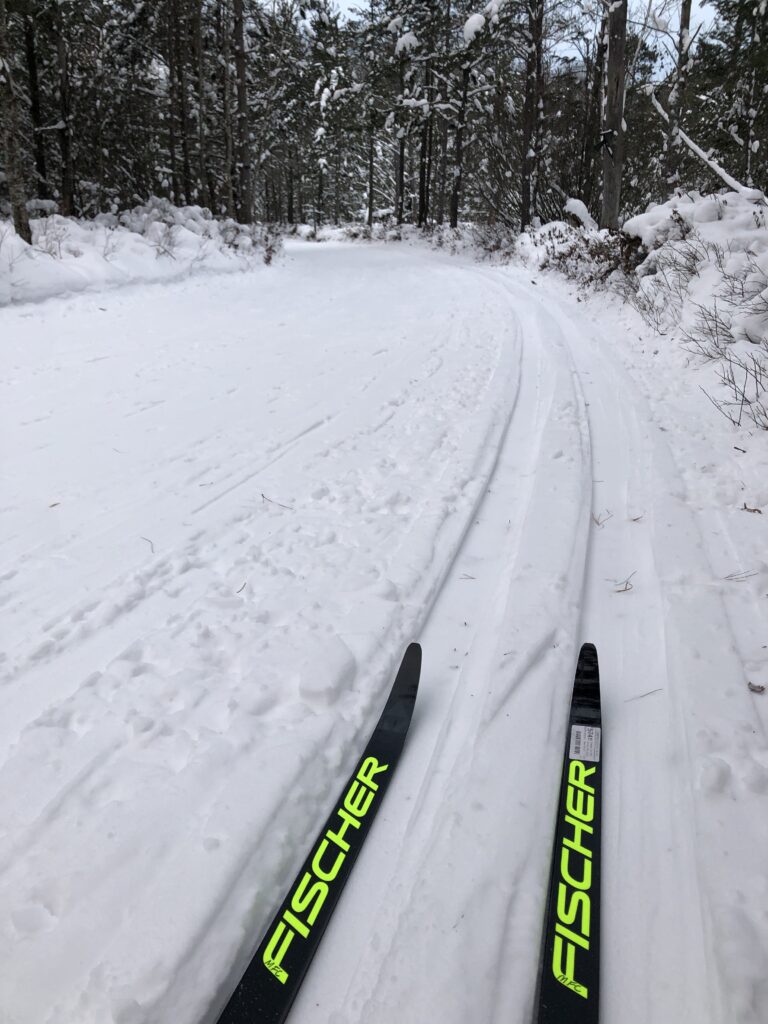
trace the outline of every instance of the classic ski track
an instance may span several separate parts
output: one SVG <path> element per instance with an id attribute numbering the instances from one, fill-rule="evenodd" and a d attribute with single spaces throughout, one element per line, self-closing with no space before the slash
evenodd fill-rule
<path id="1" fill-rule="evenodd" d="M 517 866 L 503 863 L 504 835 L 519 833 L 520 820 L 510 820 L 506 808 L 482 806 L 482 781 L 499 766 L 484 750 L 508 750 L 508 733 L 520 704 L 514 697 L 522 686 L 531 714 L 544 686 L 549 689 L 552 719 L 545 717 L 535 771 L 551 774 L 554 787 L 560 771 L 550 752 L 561 748 L 560 724 L 567 710 L 558 705 L 563 673 L 571 670 L 589 517 L 589 450 L 580 391 L 559 343 L 530 345 L 526 333 L 534 326 L 524 314 L 519 325 L 526 339 L 518 399 L 485 497 L 421 635 L 427 655 L 414 727 L 373 843 L 359 863 L 295 1009 L 297 1022 L 314 1020 L 319 1010 L 333 1024 L 388 1021 L 392 996 L 408 1003 L 407 1024 L 427 1020 L 435 992 L 465 965 L 466 975 L 449 1020 L 521 1020 L 530 1009 L 538 943 L 525 940 L 540 929 L 541 908 L 535 897 L 549 865 L 536 863 L 536 848 L 547 843 L 551 825 L 530 806 L 529 856 Z M 454 860 L 465 865 L 482 856 L 462 822 L 470 822 L 485 836 L 484 855 L 496 862 L 501 894 L 474 891 L 472 879 L 455 878 L 455 889 L 442 894 L 439 923 L 424 894 L 430 887 L 430 866 Z M 559 491 L 573 499 L 571 549 L 548 553 L 532 541 L 530 529 Z M 515 606 L 527 597 L 547 608 L 538 636 L 522 638 L 514 630 Z M 557 445 L 566 435 L 583 454 L 579 462 L 569 467 Z M 455 627 L 457 650 L 442 649 L 437 635 L 448 620 Z M 483 904 L 496 921 L 482 941 L 483 923 L 472 902 Z M 510 774 L 510 803 L 520 803 L 514 784 L 515 766 L 524 777 L 527 765 L 504 765 Z M 543 459 L 552 459 L 562 470 L 553 476 L 537 471 Z M 508 297 L 495 279 L 486 277 L 505 305 Z M 351 980 L 339 988 L 340 963 Z M 415 888 L 397 879 L 421 879 Z M 370 909 L 360 914 L 360 901 L 367 899 Z M 559 579 L 570 562 L 571 577 Z M 405 965 L 397 953 L 403 940 Z M 461 924 L 472 916 L 472 928 Z"/>
<path id="2" fill-rule="evenodd" d="M 502 438 L 506 432 L 517 402 L 520 376 L 518 372 L 507 413 L 501 425 L 489 424 L 486 441 L 477 453 L 476 474 L 479 484 L 474 495 L 470 494 L 459 518 L 460 528 L 453 528 L 452 554 L 434 578 L 419 586 L 411 598 L 410 614 L 412 618 L 414 635 L 419 633 L 444 586 L 445 578 L 455 565 L 479 508 L 483 506 L 485 488 L 498 463 Z M 268 921 L 286 886 L 291 880 L 306 851 L 297 859 L 301 851 L 285 851 L 279 867 L 278 881 L 270 901 L 259 899 L 258 912 Z M 179 980 L 166 999 L 171 1007 L 178 997 L 178 990 L 184 988 L 184 978 L 199 971 L 201 967 L 196 938 L 202 938 L 206 931 L 201 928 L 200 935 L 189 942 L 190 956 L 179 973 Z M 255 845 L 240 868 L 243 878 L 264 874 L 263 850 L 270 854 L 270 838 L 265 836 L 265 842 Z M 259 927 L 255 927 L 222 988 L 225 992 L 232 988 L 250 957 L 255 941 L 261 938 Z M 366 720 L 354 736 L 346 739 L 348 765 L 340 773 L 341 780 L 357 758 L 361 744 L 367 737 L 371 724 Z M 307 811 L 317 818 L 317 828 L 327 815 L 327 793 L 318 791 L 316 801 L 308 804 Z M 307 754 L 296 772 L 294 782 L 305 780 L 312 767 L 312 756 Z M 416 728 L 424 713 L 424 672 L 412 728 Z M 280 800 L 275 803 L 272 817 L 273 831 L 280 829 L 285 814 Z M 321 977 L 323 968 L 315 965 L 323 955 L 325 937 L 308 976 Z M 347 884 L 340 906 L 353 903 L 346 891 L 355 883 L 357 864 Z M 377 818 L 385 822 L 394 799 L 389 796 Z M 372 660 L 366 667 L 366 676 L 380 675 L 378 660 Z M 382 655 L 390 673 L 392 668 L 389 645 L 383 645 Z M 291 1012 L 292 1019 L 302 1012 L 295 1007 L 302 1001 L 306 981 L 297 997 L 297 1002 Z M 504 350 L 493 375 L 504 372 Z M 212 1024 L 216 1019 L 215 1014 L 205 1014 L 202 1024 Z M 243 900 L 234 885 L 228 899 Z M 420 516 L 411 524 L 411 532 L 422 528 Z M 518 358 L 523 349 L 516 338 L 515 349 Z M 369 838 L 365 851 L 373 847 L 377 840 Z M 399 767 L 389 789 L 396 785 L 400 771 Z M 156 1007 L 160 1013 L 166 1002 L 165 997 Z M 322 740 L 315 745 L 320 751 L 325 744 Z M 467 324 L 461 324 L 461 330 L 467 335 Z M 366 928 L 364 920 L 358 916 L 357 921 Z M 339 912 L 337 907 L 330 928 Z M 289 809 L 288 818 L 296 814 Z M 439 480 L 448 471 L 446 466 Z"/>
<path id="3" fill-rule="evenodd" d="M 593 357 L 585 328 L 547 303 L 548 329 L 566 339 L 590 400 L 588 411 L 594 458 L 593 510 L 598 522 L 612 512 L 601 527 L 593 521 L 584 597 L 582 638 L 597 643 L 603 677 L 606 736 L 604 751 L 607 766 L 604 780 L 603 957 L 602 1011 L 605 1018 L 659 1024 L 685 1019 L 712 1020 L 712 974 L 699 913 L 691 917 L 691 909 L 702 906 L 691 801 L 686 782 L 692 767 L 683 759 L 670 787 L 670 767 L 644 732 L 650 727 L 658 735 L 667 731 L 660 717 L 645 724 L 639 736 L 619 712 L 636 717 L 655 707 L 633 703 L 645 691 L 662 685 L 668 672 L 665 658 L 658 659 L 655 652 L 664 650 L 664 618 L 647 530 L 630 520 L 649 506 L 648 481 L 652 456 L 645 427 L 641 429 L 636 412 L 638 397 L 629 378 L 618 379 L 610 370 L 610 353 Z M 656 833 L 661 820 L 675 852 L 672 868 L 664 867 L 663 852 L 648 846 L 643 836 Z M 642 589 L 654 588 L 640 629 L 635 624 L 636 608 L 629 612 L 618 602 L 629 603 Z M 616 594 L 611 579 L 623 579 L 636 569 L 635 591 Z M 643 805 L 628 807 L 624 791 L 644 793 Z M 637 687 L 637 675 L 629 666 L 643 663 L 648 685 Z M 667 735 L 668 750 L 672 750 L 681 719 L 677 708 L 678 726 Z M 611 535 L 621 529 L 625 532 L 618 546 Z M 639 881 L 653 877 L 652 886 Z"/>
<path id="4" fill-rule="evenodd" d="M 332 1024 L 390 1024 L 389 1007 L 394 999 L 410 1007 L 403 1024 L 429 1020 L 429 1007 L 447 986 L 455 998 L 447 1021 L 527 1022 L 530 1015 L 556 784 L 552 770 L 552 803 L 527 817 L 519 805 L 521 788 L 509 786 L 516 844 L 525 834 L 524 856 L 504 863 L 506 808 L 477 808 L 493 741 L 484 729 L 478 690 L 486 685 L 485 706 L 494 705 L 499 679 L 499 638 L 508 623 L 491 609 L 502 605 L 513 618 L 525 522 L 541 513 L 528 478 L 525 496 L 515 494 L 515 531 L 498 547 L 497 582 L 473 606 L 473 614 L 488 621 L 463 633 L 453 609 L 468 581 L 455 578 L 492 517 L 493 498 L 509 452 L 528 443 L 528 475 L 541 467 L 543 426 L 551 416 L 552 396 L 542 397 L 545 376 L 541 345 L 566 373 L 578 374 L 588 399 L 580 409 L 593 446 L 582 442 L 583 465 L 592 480 L 584 509 L 591 515 L 585 572 L 570 578 L 584 611 L 549 616 L 551 643 L 562 642 L 563 657 L 549 659 L 546 641 L 520 660 L 501 707 L 513 719 L 527 720 L 526 695 L 551 687 L 550 725 L 539 750 L 526 752 L 541 774 L 558 765 L 575 643 L 595 640 L 603 669 L 607 764 L 605 786 L 602 1012 L 604 1019 L 629 1024 L 676 1024 L 680 1021 L 760 1023 L 761 993 L 738 1007 L 728 1002 L 729 979 L 738 976 L 737 956 L 757 934 L 719 902 L 717 870 L 703 868 L 699 847 L 718 847 L 718 821 L 696 785 L 708 752 L 688 722 L 696 694 L 690 684 L 702 667 L 687 655 L 680 665 L 685 622 L 671 635 L 668 627 L 677 593 L 690 599 L 670 577 L 667 544 L 660 549 L 658 533 L 671 513 L 658 481 L 677 477 L 666 445 L 635 385 L 616 363 L 604 338 L 597 345 L 594 326 L 547 298 L 507 281 L 502 283 L 525 338 L 521 392 L 489 491 L 431 613 L 431 620 L 458 625 L 460 668 L 447 688 L 436 664 L 442 654 L 426 626 L 422 637 L 427 655 L 419 716 L 438 718 L 431 728 L 422 723 L 409 743 L 374 843 L 362 859 L 295 1010 L 297 1024 L 316 1020 L 318 1011 Z M 461 882 L 432 893 L 430 868 L 483 859 L 485 842 L 496 845 L 498 890 L 490 895 Z M 699 565 L 699 578 L 713 578 L 700 539 L 683 545 L 682 578 Z M 740 853 L 746 878 L 758 879 L 765 826 L 756 825 L 754 847 Z M 673 544 L 699 533 L 682 496 L 676 501 Z M 526 769 L 508 748 L 496 767 L 523 781 Z M 634 589 L 622 595 L 610 580 L 623 580 L 639 565 Z M 727 636 L 731 631 L 726 610 L 707 609 L 705 621 L 721 621 Z M 702 600 L 719 603 L 719 588 L 705 585 Z M 534 378 L 539 401 L 533 414 L 529 389 Z M 660 834 L 669 837 L 663 849 L 647 839 Z M 709 688 L 718 692 L 718 672 L 711 671 Z M 723 700 L 723 717 L 733 721 L 733 712 Z M 724 671 L 739 676 L 739 659 Z M 420 879 L 416 886 L 398 882 L 399 877 Z M 464 945 L 455 938 L 462 928 L 469 933 Z M 339 986 L 340 964 L 350 982 Z M 727 938 L 740 925 L 743 940 Z M 628 795 L 644 793 L 639 807 Z M 526 438 L 523 423 L 537 422 Z"/>
<path id="5" fill-rule="evenodd" d="M 474 487 L 457 496 L 454 520 L 436 525 L 429 511 L 411 520 L 410 531 L 448 550 L 445 563 L 417 582 L 365 662 L 369 703 L 339 701 L 339 722 L 306 733 L 301 755 L 282 738 L 283 722 L 266 706 L 258 718 L 284 787 L 270 796 L 269 827 L 227 867 L 223 902 L 198 917 L 171 980 L 141 979 L 153 993 L 152 1020 L 200 1019 L 187 994 L 202 977 L 212 993 L 227 962 L 235 976 L 307 850 L 295 838 L 324 820 L 328 803 L 327 768 L 313 776 L 326 746 L 343 751 L 331 768 L 342 779 L 366 736 L 403 643 L 422 628 L 426 666 L 411 733 L 398 773 L 291 1016 L 299 1024 L 392 1024 L 392 1003 L 408 1002 L 400 1024 L 430 1023 L 434 999 L 452 993 L 452 1008 L 439 1024 L 527 1024 L 533 996 L 563 734 L 576 650 L 581 639 L 597 642 L 603 678 L 606 771 L 604 796 L 603 1019 L 624 1024 L 759 1024 L 768 993 L 759 983 L 735 1006 L 728 990 L 744 992 L 741 963 L 749 963 L 751 978 L 768 978 L 768 959 L 750 897 L 765 891 L 763 855 L 768 845 L 768 822 L 744 822 L 738 794 L 764 784 L 758 769 L 766 754 L 765 721 L 752 695 L 722 683 L 744 677 L 725 586 L 714 574 L 685 494 L 664 495 L 664 481 L 679 478 L 668 449 L 637 389 L 578 310 L 507 272 L 464 268 L 509 315 L 523 340 L 517 392 L 510 389 L 506 421 L 489 425 L 477 452 Z M 241 556 L 286 519 L 277 507 L 241 512 L 234 503 L 221 523 L 200 514 L 201 528 L 140 568 L 114 576 L 104 600 L 87 598 L 52 615 L 20 689 L 7 688 L 6 716 L 26 714 L 31 727 L 60 730 L 63 744 L 78 735 L 77 704 L 66 699 L 55 713 L 40 703 L 35 674 L 57 658 L 62 694 L 87 695 L 95 680 L 73 675 L 72 654 L 85 650 L 96 665 L 121 652 L 100 684 L 107 703 L 163 652 L 164 631 L 193 630 L 206 619 L 201 594 L 232 609 L 232 643 L 249 624 L 230 583 Z M 128 750 L 150 760 L 160 723 L 129 733 L 108 731 L 80 745 L 52 800 L 5 859 L 4 884 L 18 889 L 39 838 L 90 801 L 136 798 L 116 785 L 113 768 Z M 370 442 L 395 413 L 387 408 L 350 436 L 349 427 L 377 374 L 343 408 L 283 444 L 300 462 L 306 437 L 324 436 L 330 453 Z M 120 943 L 142 906 L 128 898 L 117 921 L 95 916 L 81 956 L 120 963 Z M 223 710 L 198 677 L 184 680 L 187 703 L 174 714 L 174 727 L 198 735 L 201 723 L 227 721 Z M 169 829 L 142 881 L 164 878 L 173 898 L 174 846 Z M 442 370 L 440 337 L 432 337 L 410 392 Z M 230 651 L 200 642 L 201 661 L 215 671 L 240 671 Z M 152 595 L 183 587 L 185 600 L 157 624 Z M 249 794 L 248 766 L 233 762 L 227 790 Z M 207 806 L 229 800 L 202 775 L 196 785 Z M 499 346 L 500 381 L 513 372 L 512 338 Z M 450 333 L 451 345 L 470 345 L 471 329 L 461 316 Z M 110 591 L 123 592 L 130 579 L 134 594 L 111 620 Z M 638 568 L 633 591 L 618 595 L 610 582 Z M 49 1019 L 73 1021 L 79 1004 L 66 998 Z M 538 621 L 534 635 L 515 624 L 522 606 Z M 729 879 L 742 878 L 742 892 L 726 890 L 717 873 L 722 861 Z M 551 543 L 541 526 L 554 516 L 567 520 Z M 219 921 L 240 919 L 245 935 L 222 934 Z M 753 838 L 723 851 L 723 838 L 747 830 Z M 698 684 L 710 699 L 706 721 L 696 710 Z M 712 636 L 700 637 L 696 620 L 719 624 Z M 383 373 L 408 364 L 406 345 Z M 614 515 L 600 527 L 589 520 L 609 508 Z M 279 572 L 281 548 L 264 557 Z M 20 583 L 24 574 L 12 569 L 2 580 Z M 200 828 L 190 804 L 189 836 Z M 447 622 L 461 643 L 446 645 Z M 91 1012 L 89 979 L 80 997 Z M 668 850 L 648 840 L 668 834 Z M 283 798 L 296 786 L 301 794 L 294 804 Z M 20 735 L 2 736 L 12 752 Z"/>
<path id="6" fill-rule="evenodd" d="M 52 710 L 53 690 L 8 683 L 5 740 L 8 758 L 28 747 L 41 729 L 52 728 L 60 735 L 61 763 L 47 807 L 25 806 L 12 826 L 13 848 L 4 843 L 7 891 L 19 890 L 25 883 L 28 863 L 44 861 L 68 822 L 90 804 L 117 805 L 137 796 L 120 783 L 122 763 L 145 759 L 162 771 L 163 721 L 142 723 L 137 707 L 135 731 L 110 712 L 114 694 L 125 704 L 133 690 L 140 697 L 142 675 L 161 664 L 160 678 L 173 709 L 173 734 L 194 736 L 200 753 L 207 753 L 223 718 L 219 700 L 204 679 L 185 678 L 183 702 L 178 700 L 178 684 L 166 678 L 168 636 L 186 630 L 201 649 L 201 670 L 207 662 L 217 674 L 235 671 L 221 637 L 201 643 L 194 623 L 205 622 L 207 605 L 219 600 L 231 610 L 228 621 L 235 639 L 249 619 L 231 583 L 233 555 L 258 547 L 260 538 L 285 524 L 286 514 L 271 505 L 238 512 L 236 494 L 220 496 L 229 506 L 215 533 L 206 522 L 185 540 L 151 560 L 147 567 L 112 577 L 100 596 L 63 609 L 48 620 L 49 637 L 20 664 L 27 684 L 55 658 L 59 667 L 60 707 Z M 434 559 L 427 573 L 405 575 L 402 584 L 409 599 L 398 617 L 365 658 L 367 705 L 356 691 L 338 702 L 338 721 L 305 732 L 301 750 L 283 738 L 285 724 L 280 718 L 272 730 L 270 708 L 259 711 L 260 743 L 268 742 L 283 788 L 274 788 L 268 809 L 260 793 L 259 812 L 271 826 L 254 831 L 255 839 L 225 870 L 222 902 L 197 915 L 169 986 L 153 994 L 152 1016 L 199 1019 L 200 1006 L 188 1004 L 191 979 L 209 978 L 208 991 L 229 983 L 221 977 L 221 962 L 231 964 L 234 977 L 305 851 L 289 838 L 319 825 L 327 810 L 327 771 L 315 772 L 324 750 L 344 752 L 332 755 L 339 778 L 355 759 L 404 640 L 417 632 L 451 565 Z M 499 454 L 499 441 L 512 410 L 505 405 L 514 393 L 519 343 L 511 334 L 507 342 L 498 342 L 498 355 L 487 379 L 470 374 L 453 389 L 493 406 L 479 420 L 473 480 L 455 495 L 455 511 L 449 516 L 427 507 L 409 521 L 417 551 L 428 536 L 432 550 L 455 551 L 468 527 Z M 369 396 L 357 394 L 323 428 L 328 453 L 354 452 L 358 443 L 375 457 L 383 445 L 372 442 L 381 430 L 388 448 L 389 422 L 428 379 L 438 389 L 447 343 L 450 351 L 470 350 L 474 343 L 464 314 L 450 324 L 447 337 L 428 337 L 419 369 L 399 385 L 397 375 L 414 360 L 405 344 L 384 371 L 376 391 L 385 405 L 371 409 Z M 124 886 L 133 893 L 110 928 L 102 912 L 93 912 L 90 932 L 77 951 L 82 960 L 122 962 L 119 949 L 134 920 L 141 920 L 142 900 L 129 860 Z M 171 822 L 163 822 L 140 887 L 173 889 L 174 859 Z M 52 1019 L 75 1019 L 101 997 L 98 977 L 50 1008 Z M 202 774 L 197 782 L 198 799 L 207 808 L 228 801 L 228 793 L 253 787 L 243 774 L 247 766 L 233 763 L 226 787 L 218 795 Z M 448 431 L 438 432 L 431 466 L 437 489 L 449 472 L 451 445 L 442 450 Z M 307 448 L 293 442 L 291 461 L 312 473 L 318 431 Z M 80 711 L 106 717 L 102 730 L 81 741 Z M 243 920 L 244 936 L 229 933 L 210 950 L 221 919 Z M 83 679 L 76 669 L 83 657 L 96 664 L 111 662 L 108 670 Z M 434 417 L 434 410 L 410 406 L 412 443 L 419 444 L 419 414 Z M 151 821 L 160 789 L 142 799 L 142 813 Z M 175 608 L 164 599 L 184 580 L 183 606 Z M 256 740 L 232 738 L 228 759 Z M 191 807 L 189 834 L 200 829 L 199 811 Z M 303 517 L 307 524 L 324 521 L 322 508 Z M 86 817 L 85 844 L 98 818 Z M 21 734 L 7 723 L 22 720 L 30 723 Z M 297 788 L 300 798 L 286 802 L 284 793 Z M 113 615 L 113 592 L 121 595 Z M 62 992 L 73 987 L 60 977 Z M 13 660 L 3 668 L 11 676 Z M 404 532 L 404 552 L 411 541 Z"/>
<path id="7" fill-rule="evenodd" d="M 764 785 L 764 773 L 749 773 L 767 751 L 759 712 L 743 681 L 747 676 L 731 622 L 727 591 L 711 568 L 700 526 L 681 483 L 669 493 L 664 481 L 681 479 L 670 450 L 642 395 L 591 322 L 547 299 L 547 316 L 568 344 L 590 400 L 589 416 L 595 462 L 594 512 L 609 508 L 615 513 L 602 527 L 594 526 L 586 581 L 583 639 L 594 639 L 601 655 L 607 698 L 603 935 L 606 946 L 603 1003 L 606 1019 L 658 1024 L 684 1020 L 761 1024 L 768 995 L 768 985 L 759 983 L 737 1002 L 732 993 L 744 993 L 744 962 L 749 961 L 751 977 L 766 978 L 768 954 L 756 925 L 740 891 L 729 891 L 722 878 L 740 877 L 745 892 L 761 890 L 762 852 L 768 847 L 768 821 L 747 819 L 739 806 L 739 790 Z M 743 762 L 721 765 L 714 725 L 729 737 L 728 750 L 742 749 Z M 610 593 L 605 579 L 623 578 L 637 568 L 630 593 Z M 629 811 L 621 795 L 625 785 L 628 792 L 644 794 L 642 804 Z M 698 687 L 706 690 L 707 717 L 697 724 Z M 669 836 L 664 849 L 647 844 L 647 835 Z M 742 839 L 723 848 L 723 830 Z M 703 620 L 711 625 L 705 635 L 695 626 Z"/>

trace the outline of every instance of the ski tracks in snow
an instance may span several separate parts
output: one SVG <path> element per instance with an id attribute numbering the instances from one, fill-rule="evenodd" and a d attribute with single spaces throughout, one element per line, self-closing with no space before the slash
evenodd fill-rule
<path id="1" fill-rule="evenodd" d="M 201 295 L 199 283 L 110 294 L 103 309 L 87 296 L 50 305 L 65 312 L 61 352 L 30 362 L 24 311 L 6 314 L 19 336 L 9 377 L 36 383 L 3 408 L 16 440 L 7 460 L 15 479 L 3 507 L 7 649 L 2 671 L 0 890 L 1 1001 L 11 1024 L 158 1024 L 210 1020 L 254 948 L 365 739 L 407 639 L 420 638 L 426 651 L 421 692 L 400 768 L 291 1016 L 308 1024 L 528 1023 L 532 1004 L 568 701 L 578 643 L 596 642 L 602 670 L 605 755 L 603 866 L 603 1018 L 625 1024 L 760 1024 L 768 969 L 765 870 L 768 775 L 765 723 L 743 682 L 765 616 L 712 571 L 712 536 L 695 516 L 666 441 L 637 387 L 578 308 L 514 271 L 484 270 L 404 249 L 301 246 L 287 269 L 249 289 L 247 279 L 218 281 L 216 295 Z"/>
<path id="2" fill-rule="evenodd" d="M 757 637 L 758 607 L 729 607 L 729 589 L 713 572 L 702 533 L 671 452 L 644 399 L 593 324 L 551 295 L 542 300 L 504 274 L 474 271 L 497 285 L 524 338 L 519 391 L 490 485 L 421 634 L 427 655 L 414 730 L 373 841 L 358 866 L 296 1008 L 298 1020 L 326 1019 L 332 1024 L 481 1020 L 527 1024 L 531 1013 L 565 719 L 578 642 L 596 642 L 602 666 L 606 761 L 603 854 L 603 1019 L 628 1024 L 675 1024 L 682 1021 L 760 1024 L 767 997 L 764 851 L 768 846 L 768 817 L 758 810 L 766 792 L 764 723 L 745 685 L 745 663 Z M 735 618 L 747 643 L 740 649 L 730 624 Z"/>

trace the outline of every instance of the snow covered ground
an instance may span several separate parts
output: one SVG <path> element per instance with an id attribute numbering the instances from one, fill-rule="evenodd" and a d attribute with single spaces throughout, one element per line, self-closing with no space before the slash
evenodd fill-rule
<path id="1" fill-rule="evenodd" d="M 765 1024 L 768 991 L 768 695 L 748 688 L 768 684 L 768 451 L 764 434 L 733 430 L 700 395 L 701 371 L 642 327 L 637 313 L 607 299 L 582 304 L 557 279 L 519 268 L 492 269 L 413 246 L 296 243 L 267 271 L 129 287 L 1 309 L 0 687 L 0 1021 L 4 1024 L 186 1024 L 213 1021 L 328 812 L 375 719 L 407 640 L 420 639 L 426 657 L 419 700 L 403 760 L 291 1016 L 299 1024 L 528 1023 L 532 1005 L 565 723 L 576 653 L 583 639 L 597 644 L 602 669 L 604 734 L 603 1021 L 627 1024 Z"/>

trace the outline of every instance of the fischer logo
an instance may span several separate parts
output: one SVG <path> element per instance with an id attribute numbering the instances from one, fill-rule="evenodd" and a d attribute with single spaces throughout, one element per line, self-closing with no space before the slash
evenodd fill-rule
<path id="1" fill-rule="evenodd" d="M 592 882 L 592 852 L 591 847 L 594 830 L 591 824 L 594 818 L 594 787 L 586 781 L 596 772 L 596 767 L 587 768 L 583 761 L 573 760 L 569 767 L 565 821 L 571 832 L 564 835 L 560 852 L 560 878 L 557 897 L 557 914 L 552 961 L 552 972 L 560 983 L 584 998 L 588 998 L 588 988 L 576 980 L 576 962 L 579 949 L 589 950 L 591 915 L 590 889 Z"/>
<path id="2" fill-rule="evenodd" d="M 307 938 L 328 896 L 330 885 L 337 877 L 350 849 L 350 843 L 345 837 L 349 829 L 358 829 L 369 810 L 379 786 L 375 776 L 388 770 L 389 765 L 381 765 L 375 757 L 368 757 L 363 762 L 336 811 L 338 822 L 327 830 L 314 851 L 310 864 L 310 869 L 303 874 L 290 897 L 289 907 L 282 914 L 267 942 L 262 959 L 268 970 L 284 985 L 290 976 L 282 964 L 287 952 L 296 935 Z"/>

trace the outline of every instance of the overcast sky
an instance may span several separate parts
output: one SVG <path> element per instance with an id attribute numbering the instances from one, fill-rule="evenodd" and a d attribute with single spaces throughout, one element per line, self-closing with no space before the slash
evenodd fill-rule
<path id="1" fill-rule="evenodd" d="M 707 28 L 714 21 L 715 13 L 711 4 L 702 3 L 701 0 L 693 0 L 691 20 L 692 31 L 701 23 Z M 356 8 L 365 9 L 366 5 L 365 0 L 335 0 L 336 4 L 343 13 L 347 13 Z M 678 22 L 679 2 L 673 1 L 666 5 L 668 12 L 665 16 L 672 26 Z M 636 4 L 631 2 L 630 9 L 636 12 L 636 17 L 643 18 L 647 7 L 646 3 Z M 485 0 L 478 0 L 477 9 L 480 13 L 486 5 Z M 663 0 L 655 4 L 655 10 L 662 10 L 664 6 Z"/>

